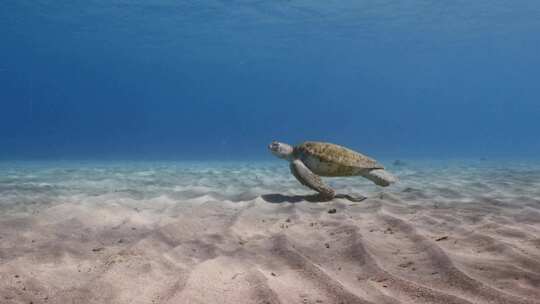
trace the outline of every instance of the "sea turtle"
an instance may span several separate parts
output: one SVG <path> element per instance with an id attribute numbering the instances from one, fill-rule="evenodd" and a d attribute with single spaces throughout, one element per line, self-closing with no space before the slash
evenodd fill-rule
<path id="1" fill-rule="evenodd" d="M 336 197 L 335 191 L 330 187 L 324 183 L 320 176 L 330 177 L 353 176 L 362 176 L 372 181 L 377 185 L 385 187 L 397 181 L 397 178 L 385 170 L 383 166 L 373 159 L 349 149 L 335 144 L 322 142 L 305 142 L 294 147 L 284 143 L 273 141 L 268 147 L 272 154 L 279 158 L 286 160 L 290 163 L 290 169 L 292 173 L 300 183 L 318 192 L 322 198 L 330 200 Z M 340 195 L 344 197 L 358 202 L 366 198 L 362 196 Z"/>

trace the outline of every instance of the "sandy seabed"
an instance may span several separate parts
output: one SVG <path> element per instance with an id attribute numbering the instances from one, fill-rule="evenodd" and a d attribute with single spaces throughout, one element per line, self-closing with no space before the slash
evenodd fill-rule
<path id="1" fill-rule="evenodd" d="M 339 198 L 329 202 L 319 202 L 291 176 L 285 163 L 32 163 L 4 163 L 0 165 L 0 303 L 393 303 L 540 303 L 540 166 L 527 163 L 469 162 L 415 162 L 388 168 L 400 177 L 401 183 L 383 190 L 360 178 L 334 179 L 327 180 L 341 193 L 367 194 L 370 198 L 358 204 Z"/>

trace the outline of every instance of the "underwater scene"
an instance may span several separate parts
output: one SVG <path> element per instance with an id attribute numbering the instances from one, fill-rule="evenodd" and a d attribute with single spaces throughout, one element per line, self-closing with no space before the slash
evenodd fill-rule
<path id="1" fill-rule="evenodd" d="M 350 304 L 447 303 L 470 304 L 540 304 L 540 3 L 536 0 L 492 1 L 253 0 L 1 0 L 0 11 L 0 304 L 26 303 L 255 304 Z"/>

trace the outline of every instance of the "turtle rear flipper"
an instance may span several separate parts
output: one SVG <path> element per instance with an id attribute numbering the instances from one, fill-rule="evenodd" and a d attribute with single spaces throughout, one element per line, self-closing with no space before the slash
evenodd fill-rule
<path id="1" fill-rule="evenodd" d="M 363 174 L 362 176 L 370 180 L 376 184 L 380 186 L 386 187 L 387 186 L 396 182 L 397 178 L 388 172 L 383 169 L 374 169 L 376 170 L 371 170 Z"/>
<path id="2" fill-rule="evenodd" d="M 326 199 L 333 199 L 335 195 L 335 191 L 330 187 L 324 183 L 322 179 L 311 171 L 301 160 L 297 159 L 291 162 L 290 167 L 292 173 L 300 183 L 320 193 L 321 196 Z"/>

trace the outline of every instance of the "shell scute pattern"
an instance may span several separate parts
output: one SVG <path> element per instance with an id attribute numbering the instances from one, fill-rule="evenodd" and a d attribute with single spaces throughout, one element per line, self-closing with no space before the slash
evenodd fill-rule
<path id="1" fill-rule="evenodd" d="M 302 158 L 311 169 L 321 175 L 344 176 L 358 174 L 361 170 L 378 169 L 384 169 L 384 167 L 371 158 L 349 149 L 338 145 L 328 143 L 316 142 L 305 142 L 295 147 L 295 156 Z"/>

